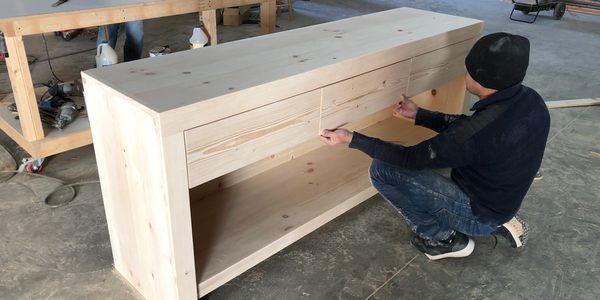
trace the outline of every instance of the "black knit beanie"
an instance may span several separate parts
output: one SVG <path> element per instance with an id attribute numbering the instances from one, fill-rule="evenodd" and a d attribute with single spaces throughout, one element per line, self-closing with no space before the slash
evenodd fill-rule
<path id="1" fill-rule="evenodd" d="M 465 62 L 466 68 L 472 78 L 484 87 L 497 90 L 502 90 L 522 82 L 525 76 L 529 61 L 530 44 L 527 38 L 502 32 L 487 35 L 478 40 L 474 45 L 467 56 Z"/>

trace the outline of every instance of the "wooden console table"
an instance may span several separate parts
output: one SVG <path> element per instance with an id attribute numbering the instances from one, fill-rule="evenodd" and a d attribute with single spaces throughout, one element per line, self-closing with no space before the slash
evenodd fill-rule
<path id="1" fill-rule="evenodd" d="M 403 144 L 413 144 L 435 135 L 432 131 L 391 116 L 391 107 L 402 93 L 413 96 L 421 106 L 452 113 L 462 112 L 465 94 L 464 75 L 464 58 L 482 30 L 482 21 L 406 8 L 378 13 L 170 55 L 159 61 L 142 60 L 83 72 L 84 86 L 116 269 L 145 297 L 155 299 L 193 299 L 206 294 L 368 198 L 376 194 L 368 178 L 369 157 L 359 152 L 342 147 L 327 147 L 317 139 L 321 128 L 346 127 Z"/>
<path id="2" fill-rule="evenodd" d="M 22 37 L 28 35 L 95 26 L 198 12 L 202 12 L 203 20 L 213 45 L 217 43 L 215 9 L 243 5 L 261 3 L 261 34 L 275 32 L 276 0 L 112 0 L 90 1 L 69 1 L 57 7 L 50 7 L 54 1 L 38 0 L 22 0 L 18 1 L 0 0 L 0 30 L 4 33 L 9 54 L 6 63 L 19 115 L 19 120 L 15 120 L 10 112 L 0 106 L 0 128 L 30 154 L 34 158 L 45 157 L 89 144 L 92 142 L 88 120 L 81 117 L 62 131 L 54 130 L 48 126 L 42 126 L 24 44 Z"/>

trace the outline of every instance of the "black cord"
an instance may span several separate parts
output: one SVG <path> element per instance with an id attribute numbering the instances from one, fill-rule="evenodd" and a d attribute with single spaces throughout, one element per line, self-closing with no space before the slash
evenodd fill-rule
<path id="1" fill-rule="evenodd" d="M 31 62 L 30 63 L 30 64 L 37 63 L 39 63 L 47 61 L 50 59 L 53 60 L 61 58 L 70 56 L 87 52 L 94 51 L 97 49 L 95 48 L 91 48 L 89 49 L 88 49 L 77 51 L 74 52 L 61 55 L 53 56 L 55 57 L 50 57 L 43 59 L 39 59 L 35 57 L 34 56 L 35 60 Z"/>
<path id="2" fill-rule="evenodd" d="M 45 49 L 47 56 L 48 60 L 48 64 L 51 72 L 55 79 L 59 82 L 65 82 L 60 79 L 59 79 L 55 73 L 51 64 L 51 61 L 47 44 L 47 41 L 44 34 L 42 32 L 42 35 L 44 43 Z"/>

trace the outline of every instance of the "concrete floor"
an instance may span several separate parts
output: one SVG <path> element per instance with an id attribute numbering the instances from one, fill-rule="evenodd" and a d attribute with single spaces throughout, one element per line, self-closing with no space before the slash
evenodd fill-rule
<path id="1" fill-rule="evenodd" d="M 404 299 L 460 298 L 523 299 L 597 299 L 600 294 L 600 214 L 600 123 L 600 107 L 551 110 L 552 127 L 543 165 L 544 179 L 534 183 L 522 207 L 522 213 L 529 221 L 532 228 L 530 243 L 524 251 L 515 251 L 501 241 L 495 248 L 492 238 L 478 238 L 475 252 L 469 258 L 430 262 L 409 244 L 409 230 L 393 208 L 376 196 L 314 232 L 210 294 L 209 299 Z M 0 299 L 136 299 L 142 297 L 113 271 L 110 246 L 99 186 L 93 183 L 77 187 L 78 195 L 72 203 L 54 210 L 43 204 L 43 198 L 61 183 L 53 179 L 19 174 L 0 184 Z M 296 1 L 296 19 L 290 23 L 285 14 L 278 19 L 279 31 L 402 6 L 409 6 L 486 20 L 486 32 L 503 30 L 528 36 L 532 42 L 531 65 L 525 83 L 536 89 L 548 100 L 600 97 L 600 51 L 600 17 L 566 14 L 561 22 L 542 16 L 534 25 L 508 21 L 511 5 L 494 0 L 450 1 L 404 1 L 314 0 L 309 2 Z M 81 36 L 69 43 L 48 35 L 51 58 L 57 75 L 64 80 L 75 79 L 79 71 L 93 67 L 94 43 L 89 36 Z M 43 174 L 68 183 L 93 181 L 98 179 L 92 146 L 88 146 L 52 157 L 47 162 Z M 185 49 L 196 15 L 185 16 L 146 21 L 146 48 L 167 44 L 177 51 Z M 31 56 L 34 82 L 45 82 L 50 76 L 40 36 L 27 37 L 28 52 Z M 246 25 L 236 28 L 219 28 L 220 40 L 224 42 L 259 34 L 257 25 Z M 22 151 L 0 131 L 0 143 L 17 157 Z M 0 66 L 0 94 L 11 92 L 5 70 Z M 0 166 L 13 163 L 0 147 Z"/>

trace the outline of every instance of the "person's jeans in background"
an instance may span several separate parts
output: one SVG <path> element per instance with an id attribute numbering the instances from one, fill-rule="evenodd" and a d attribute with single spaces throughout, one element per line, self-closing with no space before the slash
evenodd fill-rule
<path id="1" fill-rule="evenodd" d="M 143 19 L 138 21 L 132 21 L 124 23 L 124 26 L 126 37 L 124 45 L 124 61 L 126 62 L 142 58 L 143 52 L 143 40 L 144 36 Z M 119 24 L 112 24 L 105 26 L 100 26 L 98 32 L 97 45 L 104 41 L 107 41 L 112 48 L 116 50 L 116 46 L 119 29 Z M 107 26 L 108 28 L 108 41 L 106 39 L 104 31 Z"/>
<path id="2" fill-rule="evenodd" d="M 412 170 L 399 167 L 376 160 L 374 160 L 369 171 L 372 183 L 382 196 L 397 208 L 408 224 L 411 230 L 423 238 L 434 240 L 447 240 L 455 230 L 470 236 L 488 235 L 496 231 L 498 226 L 479 222 L 472 213 L 468 196 L 451 180 L 429 169 L 419 170 Z"/>

